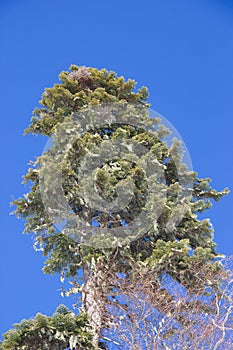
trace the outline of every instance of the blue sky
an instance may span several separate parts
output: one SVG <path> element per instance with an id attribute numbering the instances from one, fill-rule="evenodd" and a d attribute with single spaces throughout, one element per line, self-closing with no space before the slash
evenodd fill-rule
<path id="1" fill-rule="evenodd" d="M 2 163 L 1 170 L 1 213 L 2 221 L 0 266 L 1 270 L 0 307 L 0 333 L 5 332 L 14 323 L 34 315 L 39 311 L 43 313 L 51 314 L 59 303 L 64 302 L 70 306 L 73 302 L 62 299 L 59 294 L 60 284 L 58 277 L 44 275 L 41 271 L 43 260 L 40 254 L 33 251 L 31 237 L 22 235 L 23 223 L 10 214 L 10 200 L 23 194 L 25 190 L 21 184 L 22 175 L 26 173 L 28 161 L 41 154 L 46 141 L 41 137 L 30 136 L 22 137 L 23 131 L 28 125 L 32 111 L 37 104 L 44 88 L 53 85 L 57 80 L 59 72 L 68 68 L 71 63 L 113 70 L 127 78 L 133 78 L 138 82 L 138 86 L 145 85 L 149 87 L 151 107 L 166 117 L 176 128 L 183 138 L 190 153 L 194 168 L 201 177 L 211 177 L 213 186 L 220 191 L 227 185 L 233 190 L 233 164 L 232 160 L 233 136 L 233 6 L 231 1 L 217 0 L 162 0 L 130 0 L 106 1 L 53 0 L 15 1 L 9 0 L 0 2 L 0 88 L 2 125 L 1 136 Z M 207 216 L 211 218 L 215 228 L 215 239 L 218 245 L 218 251 L 229 255 L 233 254 L 233 214 L 233 193 L 214 206 Z"/>

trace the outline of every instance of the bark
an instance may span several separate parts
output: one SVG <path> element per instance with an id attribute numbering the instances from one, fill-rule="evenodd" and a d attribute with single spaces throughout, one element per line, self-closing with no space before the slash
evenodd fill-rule
<path id="1" fill-rule="evenodd" d="M 92 330 L 93 336 L 93 345 L 98 349 L 99 340 L 101 332 L 103 325 L 103 321 L 105 310 L 105 303 L 104 290 L 103 286 L 105 285 L 106 281 L 104 278 L 104 273 L 99 266 L 94 268 L 90 266 L 84 266 L 84 278 L 85 280 L 82 292 L 82 306 L 84 310 L 88 315 L 90 325 Z"/>

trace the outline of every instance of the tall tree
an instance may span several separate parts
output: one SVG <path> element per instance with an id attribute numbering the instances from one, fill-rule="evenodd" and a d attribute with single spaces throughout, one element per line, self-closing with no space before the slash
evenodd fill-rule
<path id="1" fill-rule="evenodd" d="M 163 139 L 170 132 L 162 125 L 160 120 L 151 118 L 148 112 L 148 90 L 144 87 L 136 91 L 136 82 L 119 77 L 113 72 L 71 65 L 70 70 L 59 74 L 60 81 L 51 88 L 46 88 L 40 101 L 41 107 L 36 109 L 26 133 L 42 134 L 50 137 L 54 134 L 53 145 L 40 156 L 25 176 L 25 182 L 31 182 L 30 192 L 14 202 L 17 207 L 15 214 L 26 220 L 25 233 L 35 233 L 35 249 L 41 249 L 46 257 L 44 272 L 53 274 L 60 273 L 62 278 L 73 278 L 72 287 L 69 291 L 65 291 L 66 295 L 76 294 L 81 296 L 82 310 L 87 313 L 93 336 L 93 343 L 96 348 L 103 347 L 103 340 L 110 339 L 103 334 L 114 324 L 109 310 L 114 309 L 115 315 L 119 310 L 130 313 L 131 300 L 126 296 L 130 289 L 134 293 L 132 286 L 135 282 L 135 276 L 147 276 L 146 283 L 141 283 L 140 294 L 151 296 L 152 289 L 158 299 L 162 290 L 166 303 L 173 303 L 174 297 L 170 289 L 163 282 L 165 276 L 169 276 L 175 282 L 194 293 L 203 294 L 211 290 L 215 296 L 220 291 L 222 264 L 214 260 L 218 257 L 213 239 L 213 229 L 209 221 L 199 219 L 198 214 L 211 207 L 211 200 L 218 200 L 227 193 L 227 189 L 219 192 L 211 188 L 209 178 L 200 179 L 182 163 L 180 144 L 175 139 L 170 146 Z M 90 184 L 94 184 L 95 190 L 103 200 L 105 208 L 96 208 L 95 195 L 89 200 L 85 197 L 86 193 L 90 194 Z M 206 267 L 200 279 L 200 271 L 193 267 L 198 264 Z M 66 151 L 65 155 L 60 151 L 68 142 L 71 146 Z M 96 155 L 106 160 L 105 164 L 96 161 Z M 93 175 L 91 180 L 84 175 L 87 170 Z M 97 123 L 93 122 L 95 115 L 101 115 Z M 176 317 L 181 326 L 185 323 L 182 318 Z M 130 157 L 126 152 L 126 148 L 131 149 Z M 84 176 L 84 181 L 80 181 L 80 174 Z M 117 146 L 121 151 L 115 153 Z"/>

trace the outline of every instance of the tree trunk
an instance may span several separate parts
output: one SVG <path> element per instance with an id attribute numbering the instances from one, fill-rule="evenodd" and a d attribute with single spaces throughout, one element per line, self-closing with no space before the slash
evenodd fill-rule
<path id="1" fill-rule="evenodd" d="M 82 306 L 84 310 L 88 315 L 90 325 L 92 329 L 93 337 L 93 343 L 96 349 L 98 349 L 99 340 L 102 328 L 105 306 L 105 300 L 103 290 L 103 284 L 105 284 L 103 273 L 100 267 L 95 266 L 95 268 L 89 265 L 84 267 L 84 284 L 82 292 Z"/>

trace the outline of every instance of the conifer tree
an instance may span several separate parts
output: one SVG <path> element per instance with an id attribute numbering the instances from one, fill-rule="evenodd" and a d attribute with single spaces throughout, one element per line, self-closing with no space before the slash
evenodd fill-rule
<path id="1" fill-rule="evenodd" d="M 20 349 L 29 350 L 39 350 L 37 349 L 46 350 L 63 350 L 69 347 L 71 349 L 94 349 L 92 342 L 92 336 L 91 332 L 88 332 L 88 324 L 87 315 L 83 314 L 76 316 L 64 305 L 59 305 L 51 318 L 40 313 L 38 313 L 35 317 L 28 320 L 23 320 L 18 324 L 14 324 L 15 328 L 7 332 L 4 336 L 4 340 L 3 349 L 8 350 L 16 350 Z"/>
<path id="2" fill-rule="evenodd" d="M 219 192 L 211 188 L 209 178 L 199 179 L 196 172 L 190 171 L 184 166 L 180 154 L 180 143 L 175 141 L 169 146 L 162 139 L 168 132 L 160 120 L 148 117 L 148 90 L 144 87 L 136 90 L 136 82 L 119 77 L 113 72 L 71 65 L 68 71 L 60 73 L 60 82 L 45 90 L 40 101 L 41 108 L 36 108 L 26 133 L 40 134 L 50 137 L 55 134 L 55 149 L 63 147 L 72 134 L 74 120 L 82 130 L 80 117 L 84 116 L 85 122 L 88 126 L 72 143 L 72 147 L 67 150 L 65 158 L 60 154 L 58 169 L 54 169 L 54 160 L 57 156 L 53 148 L 47 149 L 29 169 L 24 180 L 32 185 L 29 193 L 14 201 L 17 216 L 26 220 L 25 233 L 34 233 L 36 249 L 41 249 L 46 259 L 43 271 L 50 274 L 60 273 L 62 281 L 65 277 L 71 280 L 72 288 L 63 292 L 68 296 L 74 294 L 80 296 L 81 310 L 87 316 L 95 348 L 106 348 L 109 340 L 108 333 L 114 323 L 114 315 L 119 315 L 115 318 L 122 321 L 122 312 L 132 319 L 135 315 L 130 315 L 132 302 L 127 294 L 131 290 L 131 298 L 137 290 L 140 295 L 149 296 L 148 303 L 154 305 L 151 296 L 154 292 L 155 300 L 161 300 L 162 292 L 164 305 L 174 302 L 174 296 L 165 281 L 167 276 L 194 295 L 203 296 L 208 292 L 214 299 L 221 289 L 222 268 L 213 238 L 213 229 L 209 220 L 201 220 L 198 215 L 212 206 L 212 200 L 218 201 L 223 195 L 229 193 L 227 189 Z M 146 150 L 148 154 L 141 154 L 144 162 L 137 164 L 138 157 L 125 156 L 109 159 L 95 170 L 95 188 L 105 203 L 118 202 L 119 210 L 101 210 L 88 202 L 83 194 L 78 176 L 84 165 L 90 168 L 95 161 L 93 154 L 99 153 L 106 156 L 106 149 L 111 143 L 122 148 L 122 154 L 130 141 L 135 149 Z M 86 222 L 85 228 L 106 233 L 94 236 L 86 240 L 84 231 L 82 237 L 80 225 L 75 230 L 69 217 L 60 217 L 61 225 L 54 225 L 57 217 L 53 205 L 58 206 L 61 196 L 65 198 L 72 216 Z M 143 226 L 136 235 L 122 238 L 116 234 L 120 230 L 126 235 L 131 223 L 139 217 L 143 219 Z M 155 169 L 163 171 L 163 179 L 155 186 L 157 177 L 153 180 L 154 173 L 149 175 L 149 164 L 156 164 Z M 51 182 L 56 190 L 56 173 L 59 169 L 62 194 L 55 190 L 51 201 Z M 107 113 L 101 115 L 102 121 L 95 125 L 92 121 L 92 114 L 105 111 L 107 105 Z M 117 110 L 122 119 L 118 120 L 106 121 L 109 112 Z M 124 199 L 131 198 L 124 209 L 117 199 L 120 190 Z M 177 321 L 181 327 L 185 327 L 186 316 L 177 315 Z M 137 114 L 140 122 L 133 124 L 126 117 Z M 181 198 L 182 207 L 178 201 L 181 191 L 188 192 L 188 202 L 186 197 Z M 145 284 L 141 280 L 137 289 L 135 276 L 144 278 Z M 56 131 L 65 137 L 56 142 Z M 8 334 L 2 348 L 11 349 L 8 345 Z M 202 275 L 196 266 L 205 266 L 205 271 Z M 50 193 L 50 198 L 45 206 L 46 193 Z M 148 173 L 139 165 L 146 163 Z M 30 327 L 37 322 L 38 315 L 34 321 L 29 321 Z M 167 333 L 166 337 L 174 335 L 174 330 Z M 185 205 L 185 210 L 180 217 L 179 212 Z M 165 312 L 161 301 L 160 312 Z M 52 323 L 51 318 L 45 318 L 47 323 Z M 164 203 L 158 212 L 158 203 Z M 155 131 L 151 128 L 152 124 L 157 126 Z M 15 334 L 22 330 L 20 325 Z M 45 163 L 48 175 L 45 176 Z M 91 182 L 87 182 L 87 190 Z"/>

